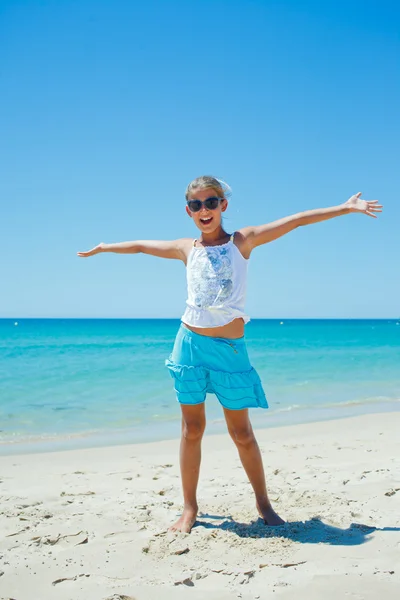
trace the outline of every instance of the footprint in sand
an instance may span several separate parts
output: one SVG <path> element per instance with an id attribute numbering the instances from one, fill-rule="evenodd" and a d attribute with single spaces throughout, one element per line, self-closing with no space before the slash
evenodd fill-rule
<path id="1" fill-rule="evenodd" d="M 66 497 L 66 496 L 70 497 L 81 496 L 86 496 L 95 495 L 95 492 L 91 491 L 78 493 L 69 493 L 64 491 L 60 493 L 61 498 L 62 497 Z"/>
<path id="2" fill-rule="evenodd" d="M 38 546 L 49 545 L 53 546 L 56 545 L 64 547 L 72 545 L 75 546 L 84 544 L 88 543 L 88 532 L 84 531 L 81 531 L 75 534 L 59 535 L 55 537 L 45 536 L 37 536 L 31 539 L 34 545 Z"/>
<path id="3" fill-rule="evenodd" d="M 125 595 L 115 594 L 115 595 L 107 597 L 105 600 L 136 600 L 134 597 Z"/>
<path id="4" fill-rule="evenodd" d="M 400 492 L 400 488 L 397 488 L 393 489 L 385 493 L 386 494 L 384 495 L 389 497 L 395 495 L 399 490 Z"/>
<path id="5" fill-rule="evenodd" d="M 37 501 L 30 504 L 26 504 L 16 505 L 16 508 L 20 510 L 38 506 L 43 504 L 43 502 L 41 501 Z"/>

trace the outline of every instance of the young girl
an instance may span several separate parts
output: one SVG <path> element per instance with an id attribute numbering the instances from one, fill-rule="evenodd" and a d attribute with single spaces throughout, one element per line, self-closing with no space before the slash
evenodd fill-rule
<path id="1" fill-rule="evenodd" d="M 163 258 L 178 259 L 185 263 L 187 270 L 188 297 L 186 307 L 170 358 L 166 364 L 174 380 L 176 394 L 182 410 L 182 433 L 180 451 L 180 462 L 184 502 L 183 514 L 171 529 L 189 533 L 196 520 L 198 509 L 196 494 L 201 458 L 201 442 L 205 427 L 205 397 L 207 392 L 214 393 L 223 407 L 228 430 L 237 448 L 241 461 L 254 490 L 257 510 L 267 525 L 279 525 L 285 523 L 273 509 L 268 497 L 261 455 L 248 415 L 249 407 L 268 407 L 259 376 L 249 362 L 244 337 L 244 326 L 250 319 L 244 312 L 247 266 L 251 253 L 256 247 L 270 242 L 299 227 L 355 212 L 363 213 L 372 217 L 383 208 L 375 201 L 363 201 L 359 192 L 341 205 L 299 213 L 265 225 L 245 227 L 229 235 L 222 227 L 222 215 L 228 207 L 227 192 L 230 188 L 222 181 L 210 176 L 202 176 L 192 181 L 186 189 L 186 212 L 200 231 L 199 239 L 185 238 L 172 241 L 137 241 L 112 244 L 100 244 L 88 252 L 79 252 L 77 256 L 86 257 L 105 252 L 149 254 Z"/>

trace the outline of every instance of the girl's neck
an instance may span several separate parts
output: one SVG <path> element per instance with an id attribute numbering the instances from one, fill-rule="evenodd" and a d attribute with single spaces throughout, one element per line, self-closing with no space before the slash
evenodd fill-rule
<path id="1" fill-rule="evenodd" d="M 198 240 L 200 243 L 204 243 L 204 245 L 217 245 L 222 242 L 226 240 L 229 236 L 228 232 L 227 234 L 221 227 L 210 233 L 205 233 L 203 232 Z"/>

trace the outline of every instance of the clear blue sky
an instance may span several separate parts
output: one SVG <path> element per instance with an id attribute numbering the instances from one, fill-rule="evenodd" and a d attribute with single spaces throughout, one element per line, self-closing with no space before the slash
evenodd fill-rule
<path id="1" fill-rule="evenodd" d="M 307 209 L 338 204 L 360 190 L 366 199 L 379 199 L 386 209 L 377 221 L 364 215 L 350 215 L 300 229 L 254 252 L 250 265 L 247 309 L 253 317 L 400 317 L 400 205 L 399 201 L 400 157 L 400 7 L 393 1 L 212 0 L 208 1 L 51 0 L 1 1 L 0 6 L 0 286 L 0 317 L 180 317 L 185 303 L 185 269 L 182 263 L 145 256 L 107 254 L 81 260 L 75 253 L 100 243 L 142 239 L 170 239 L 197 235 L 184 209 L 184 189 L 192 178 L 211 173 L 228 181 L 234 191 L 225 226 L 230 232 L 242 226 L 266 222 Z"/>

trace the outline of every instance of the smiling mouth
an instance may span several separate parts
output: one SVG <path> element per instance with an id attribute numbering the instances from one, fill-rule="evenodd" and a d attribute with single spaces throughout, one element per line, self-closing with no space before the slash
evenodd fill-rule
<path id="1" fill-rule="evenodd" d="M 213 218 L 214 217 L 211 217 L 207 218 L 200 218 L 201 223 L 204 225 L 206 225 L 210 224 Z"/>

